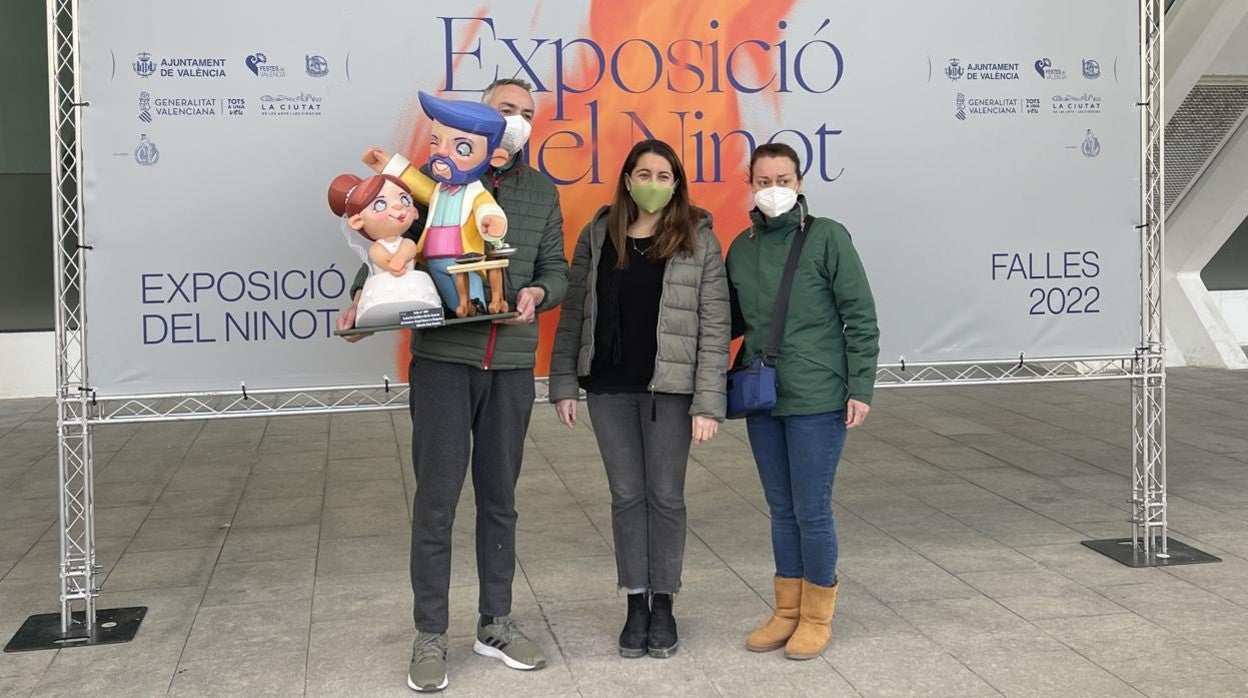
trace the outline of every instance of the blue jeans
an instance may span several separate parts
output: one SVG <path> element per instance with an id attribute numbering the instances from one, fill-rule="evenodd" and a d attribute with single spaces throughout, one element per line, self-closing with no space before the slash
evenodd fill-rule
<path id="1" fill-rule="evenodd" d="M 831 503 L 833 481 L 846 436 L 843 411 L 809 415 L 778 417 L 759 415 L 746 418 L 748 435 L 771 517 L 773 550 L 777 577 L 802 578 L 814 584 L 826 587 L 834 585 L 838 548 Z"/>
<path id="2" fill-rule="evenodd" d="M 458 293 L 453 276 L 446 268 L 456 263 L 454 258 L 436 258 L 427 260 L 428 269 L 445 304 L 452 309 L 456 307 L 458 300 Z M 480 273 L 469 273 L 469 299 L 477 299 L 482 305 L 486 304 L 482 279 Z"/>

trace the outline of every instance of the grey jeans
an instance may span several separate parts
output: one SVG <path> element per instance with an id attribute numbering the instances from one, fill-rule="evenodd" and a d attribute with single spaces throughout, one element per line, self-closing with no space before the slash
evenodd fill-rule
<path id="1" fill-rule="evenodd" d="M 656 593 L 675 593 L 680 589 L 686 531 L 684 488 L 687 463 L 692 437 L 692 421 L 689 415 L 692 395 L 608 394 L 590 393 L 586 402 L 605 467 L 612 498 L 612 518 L 619 587 L 626 589 L 646 589 Z"/>
<path id="2" fill-rule="evenodd" d="M 520 472 L 524 442 L 536 393 L 532 369 L 492 371 L 419 358 L 411 366 L 413 464 L 417 481 L 412 522 L 411 553 L 411 579 L 414 596 L 414 620 L 418 631 L 443 634 L 448 628 L 448 596 L 451 572 L 452 526 L 465 477 L 471 466 L 476 508 L 476 546 L 480 614 L 495 617 L 510 614 L 515 563 L 515 486 Z"/>

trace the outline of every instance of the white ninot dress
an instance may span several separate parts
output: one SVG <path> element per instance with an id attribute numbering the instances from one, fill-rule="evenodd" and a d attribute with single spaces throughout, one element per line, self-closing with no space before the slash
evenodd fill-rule
<path id="1" fill-rule="evenodd" d="M 415 269 L 412 261 L 408 262 L 406 272 L 400 276 L 394 276 L 386 269 L 377 266 L 369 260 L 370 275 L 363 286 L 357 310 L 356 327 L 372 327 L 399 324 L 400 312 L 435 308 L 442 309 L 442 302 L 432 278 L 426 273 Z M 392 242 L 378 240 L 390 254 L 397 253 L 404 239 L 398 238 Z"/>

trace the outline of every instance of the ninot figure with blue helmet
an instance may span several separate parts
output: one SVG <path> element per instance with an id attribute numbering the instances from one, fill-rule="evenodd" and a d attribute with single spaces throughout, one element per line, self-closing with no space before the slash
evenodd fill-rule
<path id="1" fill-rule="evenodd" d="M 418 257 L 430 271 L 442 297 L 458 317 L 506 313 L 509 309 L 505 296 L 503 272 L 514 249 L 502 243 L 508 226 L 505 213 L 488 190 L 478 180 L 490 165 L 503 165 L 509 158 L 507 151 L 500 147 L 507 122 L 494 108 L 480 103 L 442 99 L 420 91 L 418 98 L 425 115 L 433 121 L 427 175 L 398 153 L 388 158 L 381 148 L 370 148 L 361 159 L 378 173 L 396 176 L 411 190 L 416 200 L 429 207 L 424 229 L 417 246 Z M 484 292 L 483 275 L 488 274 L 490 297 L 487 305 Z"/>

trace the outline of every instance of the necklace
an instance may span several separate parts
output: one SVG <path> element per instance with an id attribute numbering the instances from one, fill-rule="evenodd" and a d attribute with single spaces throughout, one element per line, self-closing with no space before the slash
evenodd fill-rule
<path id="1" fill-rule="evenodd" d="M 653 246 L 653 237 L 644 238 L 647 242 L 644 249 L 640 248 L 637 243 L 638 238 L 633 237 L 629 237 L 630 243 L 634 251 L 643 255 L 647 254 Z"/>

